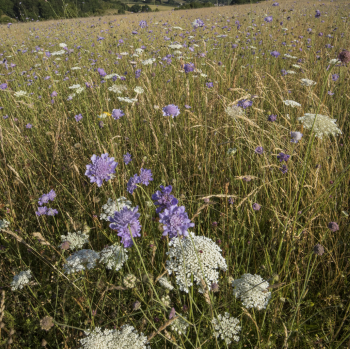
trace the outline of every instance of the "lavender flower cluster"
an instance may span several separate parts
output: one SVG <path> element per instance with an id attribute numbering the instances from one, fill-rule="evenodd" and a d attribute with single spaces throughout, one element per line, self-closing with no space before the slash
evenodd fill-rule
<path id="1" fill-rule="evenodd" d="M 45 194 L 44 194 L 40 197 L 38 202 L 40 206 L 39 206 L 37 211 L 35 212 L 37 216 L 46 215 L 50 216 L 54 216 L 59 213 L 58 212 L 56 209 L 49 208 L 41 205 L 47 204 L 49 201 L 53 201 L 55 199 L 56 195 L 55 191 L 52 188 L 49 193 Z"/>

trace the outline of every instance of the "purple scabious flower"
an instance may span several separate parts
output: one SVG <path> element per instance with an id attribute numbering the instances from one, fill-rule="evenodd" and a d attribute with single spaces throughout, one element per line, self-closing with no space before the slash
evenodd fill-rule
<path id="1" fill-rule="evenodd" d="M 136 173 L 134 176 L 130 177 L 130 178 L 127 184 L 127 191 L 131 194 L 133 194 L 133 192 L 137 187 L 136 183 L 137 184 L 139 184 L 141 182 L 140 178 Z"/>
<path id="2" fill-rule="evenodd" d="M 49 201 L 53 201 L 55 199 L 56 195 L 55 191 L 52 188 L 49 193 L 45 194 L 44 194 L 40 197 L 38 202 L 41 207 L 44 204 L 48 203 Z"/>
<path id="3" fill-rule="evenodd" d="M 237 106 L 242 108 L 245 109 L 252 106 L 253 102 L 254 101 L 250 101 L 246 99 L 242 99 L 244 100 L 240 100 L 237 104 Z"/>
<path id="4" fill-rule="evenodd" d="M 138 211 L 138 205 L 134 208 L 129 209 L 126 205 L 122 210 L 115 212 L 113 216 L 109 217 L 110 223 L 109 227 L 117 231 L 118 231 L 118 236 L 122 238 L 121 243 L 123 243 L 125 249 L 133 246 L 133 242 L 130 233 L 131 232 L 133 238 L 140 237 L 141 225 L 138 219 L 140 216 L 140 214 L 136 212 Z"/>
<path id="5" fill-rule="evenodd" d="M 187 213 L 185 211 L 185 206 L 178 207 L 177 205 L 173 205 L 166 209 L 165 209 L 163 213 L 159 213 L 160 218 L 159 222 L 163 224 L 163 230 L 164 230 L 162 235 L 164 236 L 168 235 L 170 239 L 179 235 L 188 236 L 188 231 L 187 231 L 190 227 L 194 227 L 194 223 L 192 223 L 188 217 Z"/>
<path id="6" fill-rule="evenodd" d="M 262 206 L 257 203 L 254 203 L 252 206 L 253 210 L 258 211 L 260 210 L 261 207 Z"/>
<path id="7" fill-rule="evenodd" d="M 135 72 L 135 78 L 138 79 L 141 75 L 141 69 L 137 69 Z"/>
<path id="8" fill-rule="evenodd" d="M 26 123 L 26 128 L 29 129 L 31 129 L 33 127 L 29 122 L 27 125 Z"/>
<path id="9" fill-rule="evenodd" d="M 318 10 L 316 10 L 315 18 L 317 18 L 321 16 L 321 12 Z"/>
<path id="10" fill-rule="evenodd" d="M 292 138 L 291 141 L 293 143 L 298 143 L 299 139 L 300 141 L 303 135 L 302 133 L 295 131 L 296 132 L 291 132 L 290 134 Z"/>
<path id="11" fill-rule="evenodd" d="M 38 211 L 35 212 L 37 216 L 46 215 L 47 211 L 48 210 L 46 206 L 42 206 L 44 207 L 38 207 Z"/>
<path id="12" fill-rule="evenodd" d="M 281 55 L 280 54 L 278 51 L 272 51 L 271 54 L 273 56 L 276 58 Z"/>
<path id="13" fill-rule="evenodd" d="M 208 82 L 207 84 L 206 82 L 206 87 L 211 88 L 213 87 L 213 82 Z"/>
<path id="14" fill-rule="evenodd" d="M 74 117 L 77 122 L 80 122 L 78 121 L 82 120 L 83 117 L 82 114 L 77 114 L 79 115 L 75 115 Z"/>
<path id="15" fill-rule="evenodd" d="M 279 6 L 279 3 L 276 2 L 271 5 L 273 6 Z"/>
<path id="16" fill-rule="evenodd" d="M 3 83 L 1 84 L 0 85 L 0 90 L 4 90 L 7 89 L 8 86 L 7 83 Z"/>
<path id="17" fill-rule="evenodd" d="M 187 109 L 191 109 L 191 106 L 187 105 L 185 105 L 186 110 Z"/>
<path id="18" fill-rule="evenodd" d="M 264 21 L 268 23 L 272 22 L 273 18 L 272 16 L 268 16 L 264 18 Z"/>
<path id="19" fill-rule="evenodd" d="M 136 31 L 132 31 L 133 36 L 134 35 L 137 35 L 139 33 Z"/>
<path id="20" fill-rule="evenodd" d="M 279 168 L 282 172 L 283 174 L 287 173 L 288 169 L 286 165 L 282 165 L 282 166 L 283 167 Z"/>
<path id="21" fill-rule="evenodd" d="M 45 213 L 49 216 L 54 216 L 58 214 L 58 211 L 56 209 L 48 208 L 47 213 Z"/>
<path id="22" fill-rule="evenodd" d="M 149 181 L 153 181 L 152 173 L 150 169 L 145 169 L 141 168 L 140 172 L 140 176 L 139 176 L 141 184 L 148 186 L 149 185 Z"/>
<path id="23" fill-rule="evenodd" d="M 188 63 L 184 64 L 183 68 L 185 72 L 186 73 L 193 72 L 195 68 L 194 63 Z"/>
<path id="24" fill-rule="evenodd" d="M 255 153 L 262 155 L 264 150 L 263 151 L 263 147 L 259 146 L 255 149 Z"/>
<path id="25" fill-rule="evenodd" d="M 146 21 L 145 20 L 141 20 L 139 23 L 139 26 L 142 28 L 146 28 L 148 26 Z"/>
<path id="26" fill-rule="evenodd" d="M 337 223 L 335 222 L 331 222 L 328 224 L 328 228 L 333 232 L 335 232 L 339 230 L 339 227 Z"/>
<path id="27" fill-rule="evenodd" d="M 109 158 L 107 153 L 101 155 L 101 157 L 97 156 L 94 154 L 91 158 L 92 164 L 85 165 L 87 169 L 85 175 L 89 177 L 91 183 L 96 182 L 99 188 L 102 186 L 103 180 L 107 181 L 114 177 L 113 173 L 114 173 L 118 163 L 114 161 L 114 157 Z"/>
<path id="28" fill-rule="evenodd" d="M 160 187 L 161 191 L 156 191 L 151 197 L 154 202 L 154 204 L 159 207 L 156 210 L 157 215 L 159 213 L 165 209 L 169 209 L 170 207 L 178 204 L 178 200 L 172 195 L 170 195 L 170 194 L 172 190 L 172 186 L 171 185 L 164 187 L 162 184 Z"/>
<path id="29" fill-rule="evenodd" d="M 332 74 L 332 79 L 333 81 L 337 81 L 339 79 L 339 75 L 337 74 Z"/>
<path id="30" fill-rule="evenodd" d="M 277 117 L 277 115 L 271 114 L 270 116 L 269 114 L 268 121 L 272 122 L 276 121 Z"/>
<path id="31" fill-rule="evenodd" d="M 290 155 L 285 154 L 281 152 L 282 153 L 279 153 L 277 157 L 280 162 L 284 161 L 287 162 L 290 157 Z"/>
<path id="32" fill-rule="evenodd" d="M 112 117 L 116 120 L 120 119 L 121 117 L 125 115 L 123 111 L 120 109 L 113 109 L 112 112 Z"/>
<path id="33" fill-rule="evenodd" d="M 180 114 L 180 110 L 179 109 L 176 105 L 172 104 L 170 104 L 162 108 L 163 112 L 163 116 L 172 116 L 172 119 Z"/>
<path id="34" fill-rule="evenodd" d="M 104 69 L 102 68 L 98 68 L 97 70 L 100 76 L 103 77 L 107 75 Z"/>
<path id="35" fill-rule="evenodd" d="M 127 165 L 132 161 L 132 157 L 130 153 L 128 152 L 123 156 L 123 160 L 126 165 Z"/>
<path id="36" fill-rule="evenodd" d="M 53 97 L 55 97 L 59 94 L 55 91 L 53 91 L 50 96 Z"/>
<path id="37" fill-rule="evenodd" d="M 192 22 L 193 27 L 195 28 L 199 27 L 203 27 L 205 25 L 203 21 L 200 19 L 195 19 L 194 22 Z"/>

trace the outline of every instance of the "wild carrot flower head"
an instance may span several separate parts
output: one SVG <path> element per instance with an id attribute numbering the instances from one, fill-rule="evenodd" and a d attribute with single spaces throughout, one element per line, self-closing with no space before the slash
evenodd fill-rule
<path id="1" fill-rule="evenodd" d="M 119 211 L 125 207 L 131 208 L 132 203 L 124 197 L 123 196 L 115 200 L 114 202 L 113 199 L 109 198 L 106 204 L 102 206 L 102 212 L 100 216 L 101 221 L 102 219 L 109 222 L 109 217 L 114 215 L 114 212 Z"/>
<path id="2" fill-rule="evenodd" d="M 138 210 L 138 206 L 134 207 L 136 208 L 130 209 L 125 207 L 119 212 L 115 212 L 113 216 L 109 218 L 110 222 L 111 222 L 110 227 L 118 232 L 118 236 L 122 238 L 121 242 L 122 242 L 125 248 L 133 246 L 133 242 L 130 233 L 131 233 L 133 237 L 140 237 L 141 225 L 138 219 L 141 215 L 137 212 Z"/>
<path id="3" fill-rule="evenodd" d="M 99 253 L 89 249 L 81 249 L 83 250 L 79 250 L 71 255 L 66 259 L 67 263 L 63 266 L 65 273 L 68 274 L 79 272 L 86 269 L 93 269 L 96 265 L 96 261 L 97 261 L 99 257 Z"/>
<path id="4" fill-rule="evenodd" d="M 102 186 L 103 180 L 107 181 L 114 177 L 113 173 L 114 173 L 118 163 L 114 161 L 114 157 L 109 158 L 107 153 L 101 155 L 101 157 L 95 155 L 91 156 L 92 164 L 85 165 L 87 169 L 85 175 L 89 177 L 91 183 L 96 182 L 99 188 Z"/>
<path id="5" fill-rule="evenodd" d="M 232 339 L 237 342 L 239 341 L 239 336 L 237 335 L 241 329 L 241 326 L 237 325 L 239 324 L 239 320 L 236 318 L 232 317 L 231 318 L 229 313 L 225 312 L 224 317 L 220 314 L 215 318 L 212 321 L 213 326 L 215 330 L 214 331 L 214 335 L 216 338 L 220 338 L 225 341 L 227 345 L 231 343 Z"/>
<path id="6" fill-rule="evenodd" d="M 156 191 L 151 197 L 157 207 L 156 212 L 157 214 L 165 209 L 169 209 L 171 206 L 176 205 L 178 204 L 178 200 L 172 195 L 170 195 L 170 194 L 172 190 L 172 186 L 170 185 L 165 187 L 161 185 L 160 187 L 161 191 Z"/>
<path id="7" fill-rule="evenodd" d="M 99 262 L 105 265 L 106 269 L 117 271 L 121 269 L 125 261 L 128 259 L 127 250 L 120 246 L 116 245 L 111 245 L 113 246 L 108 246 L 103 249 L 100 253 L 100 257 Z"/>
<path id="8" fill-rule="evenodd" d="M 159 222 L 163 224 L 163 236 L 168 235 L 170 239 L 176 236 L 182 235 L 183 236 L 188 236 L 188 230 L 190 227 L 194 227 L 195 224 L 191 222 L 185 210 L 184 206 L 179 207 L 176 205 L 174 205 L 164 210 L 163 213 L 159 213 L 160 218 Z"/>
<path id="9" fill-rule="evenodd" d="M 32 275 L 31 276 L 31 271 L 29 268 L 28 270 L 20 272 L 19 274 L 15 275 L 12 282 L 11 283 L 12 288 L 10 289 L 13 291 L 19 289 L 17 288 L 22 289 L 24 285 L 28 284 Z"/>

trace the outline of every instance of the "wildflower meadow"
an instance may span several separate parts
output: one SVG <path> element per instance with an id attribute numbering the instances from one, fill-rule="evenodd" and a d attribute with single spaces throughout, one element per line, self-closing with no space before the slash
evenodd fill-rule
<path id="1" fill-rule="evenodd" d="M 0 28 L 0 347 L 18 349 L 55 348 L 59 349 L 262 348 L 340 349 L 350 347 L 350 296 L 349 292 L 350 130 L 350 3 L 346 1 L 278 1 L 210 8 L 6 24 Z"/>

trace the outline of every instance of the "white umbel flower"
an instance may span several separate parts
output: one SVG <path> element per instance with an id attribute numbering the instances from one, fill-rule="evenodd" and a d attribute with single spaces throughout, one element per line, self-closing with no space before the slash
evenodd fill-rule
<path id="1" fill-rule="evenodd" d="M 138 48 L 135 50 L 137 54 L 141 54 L 145 51 L 141 48 Z"/>
<path id="2" fill-rule="evenodd" d="M 127 87 L 123 85 L 113 85 L 107 89 L 109 90 L 107 91 L 113 92 L 119 94 L 120 94 L 124 93 L 122 92 L 127 90 Z"/>
<path id="3" fill-rule="evenodd" d="M 70 244 L 69 249 L 72 250 L 77 249 L 81 249 L 85 243 L 88 243 L 88 239 L 89 237 L 87 234 L 83 233 L 80 231 L 72 233 L 68 232 L 67 235 L 61 235 L 61 239 L 62 243 L 60 246 L 62 246 L 63 243 L 67 241 L 71 243 Z"/>
<path id="4" fill-rule="evenodd" d="M 142 87 L 138 86 L 136 86 L 134 90 L 137 94 L 141 94 L 145 91 L 144 90 Z"/>
<path id="5" fill-rule="evenodd" d="M 75 92 L 78 94 L 82 93 L 85 89 L 85 87 L 80 87 L 78 88 L 77 88 Z"/>
<path id="6" fill-rule="evenodd" d="M 324 115 L 318 114 L 317 115 L 313 131 L 316 133 L 316 137 L 322 139 L 323 135 L 330 136 L 328 135 L 333 134 L 335 136 L 339 134 L 342 134 L 342 131 L 337 127 L 336 123 L 336 119 L 332 119 L 329 117 Z M 298 117 L 298 120 L 302 122 L 305 128 L 310 129 L 311 131 L 315 118 L 316 114 L 305 113 L 305 115 L 301 117 Z"/>
<path id="7" fill-rule="evenodd" d="M 201 278 L 204 280 L 208 288 L 209 288 L 212 283 L 219 283 L 219 275 L 218 268 L 224 271 L 227 271 L 227 265 L 225 260 L 222 256 L 220 247 L 214 243 L 211 239 L 203 236 L 195 236 L 194 232 L 189 232 L 189 236 L 185 238 L 177 237 L 173 238 L 169 244 L 170 249 L 167 253 L 170 259 L 166 261 L 166 269 L 168 270 L 169 276 L 173 271 L 176 275 L 176 282 L 182 291 L 188 293 L 189 287 L 193 286 L 191 279 L 191 275 L 193 275 L 193 280 L 199 287 L 199 292 L 203 293 L 201 282 Z"/>
<path id="8" fill-rule="evenodd" d="M 132 274 L 128 274 L 128 275 L 124 277 L 123 282 L 124 286 L 128 288 L 134 288 L 137 280 L 136 276 Z"/>
<path id="9" fill-rule="evenodd" d="M 61 50 L 59 51 L 55 51 L 51 53 L 52 56 L 61 55 L 65 54 L 66 51 L 65 50 Z"/>
<path id="10" fill-rule="evenodd" d="M 132 208 L 132 203 L 124 197 L 123 196 L 114 201 L 110 198 L 108 200 L 106 204 L 101 207 L 103 211 L 100 216 L 100 220 L 104 220 L 109 222 L 109 217 L 113 216 L 116 211 L 119 212 L 125 207 L 130 208 Z"/>
<path id="11" fill-rule="evenodd" d="M 187 329 L 189 325 L 183 318 L 179 317 L 178 318 L 174 320 L 171 324 L 171 329 L 181 335 L 181 334 L 185 334 Z M 183 317 L 186 319 L 187 319 L 187 316 Z M 178 314 L 181 315 L 182 317 L 182 314 Z"/>
<path id="12" fill-rule="evenodd" d="M 137 330 L 132 326 L 126 324 L 122 326 L 120 331 L 118 330 L 112 330 L 106 329 L 102 332 L 100 327 L 96 327 L 93 331 L 88 330 L 84 331 L 87 336 L 86 338 L 80 339 L 80 342 L 83 346 L 79 349 L 150 349 L 147 338 L 142 332 L 138 334 Z"/>
<path id="13" fill-rule="evenodd" d="M 163 287 L 170 290 L 173 290 L 174 288 L 170 281 L 165 277 L 161 277 L 158 281 L 161 285 Z"/>
<path id="14" fill-rule="evenodd" d="M 76 84 L 68 87 L 70 88 L 68 89 L 78 89 L 82 86 L 80 84 Z"/>
<path id="15" fill-rule="evenodd" d="M 151 58 L 147 59 L 141 62 L 143 66 L 144 65 L 151 65 L 157 60 L 154 58 Z"/>
<path id="16" fill-rule="evenodd" d="M 122 267 L 125 261 L 128 259 L 127 250 L 120 246 L 116 245 L 111 245 L 113 246 L 108 246 L 103 249 L 100 253 L 100 258 L 99 262 L 103 264 L 104 264 L 107 269 L 112 269 L 116 271 L 120 270 Z"/>
<path id="17" fill-rule="evenodd" d="M 104 80 L 108 80 L 113 78 L 114 76 L 118 78 L 120 78 L 120 76 L 118 74 L 114 73 L 104 76 Z"/>
<path id="18" fill-rule="evenodd" d="M 7 229 L 10 224 L 11 223 L 4 219 L 2 220 L 0 220 L 0 232 L 1 230 L 2 229 Z"/>
<path id="19" fill-rule="evenodd" d="M 309 87 L 317 84 L 316 83 L 316 82 L 309 79 L 302 79 L 300 80 L 303 86 L 305 86 Z"/>
<path id="20" fill-rule="evenodd" d="M 234 106 L 228 107 L 226 109 L 226 114 L 231 117 L 234 118 L 238 116 L 244 116 L 245 114 L 245 113 L 244 109 L 236 105 L 232 105 Z"/>
<path id="21" fill-rule="evenodd" d="M 67 258 L 67 262 L 63 267 L 66 274 L 69 274 L 79 272 L 86 269 L 92 269 L 96 266 L 96 262 L 99 258 L 99 253 L 96 252 L 92 250 L 87 249 L 83 249 L 76 252 Z"/>
<path id="22" fill-rule="evenodd" d="M 72 67 L 71 70 L 81 70 L 81 67 Z"/>
<path id="23" fill-rule="evenodd" d="M 67 46 L 67 44 L 63 43 L 61 43 L 58 45 L 62 48 L 68 47 Z"/>
<path id="24" fill-rule="evenodd" d="M 232 339 L 237 342 L 239 341 L 239 336 L 237 335 L 240 331 L 242 326 L 238 326 L 239 322 L 240 321 L 236 318 L 232 317 L 231 318 L 229 313 L 225 312 L 224 317 L 220 314 L 215 318 L 212 321 L 213 326 L 215 330 L 213 335 L 217 338 L 221 337 L 222 340 L 225 340 L 226 344 L 230 344 L 232 341 Z"/>
<path id="25" fill-rule="evenodd" d="M 26 96 L 27 94 L 27 92 L 22 90 L 15 92 L 14 95 L 15 97 L 19 97 Z"/>
<path id="26" fill-rule="evenodd" d="M 121 97 L 117 97 L 119 101 L 126 102 L 131 104 L 132 103 L 137 102 L 137 99 L 135 98 Z"/>
<path id="27" fill-rule="evenodd" d="M 168 48 L 179 50 L 177 49 L 182 49 L 183 47 L 183 45 L 179 44 L 172 44 L 167 46 L 170 47 Z"/>
<path id="28" fill-rule="evenodd" d="M 11 283 L 12 288 L 10 289 L 13 291 L 18 289 L 22 289 L 24 286 L 30 282 L 30 278 L 32 277 L 30 268 L 28 270 L 20 272 L 19 274 L 14 276 L 13 280 Z"/>
<path id="29" fill-rule="evenodd" d="M 294 108 L 295 107 L 299 107 L 302 105 L 300 104 L 299 103 L 292 100 L 284 100 L 283 102 L 285 105 L 290 106 Z"/>
<path id="30" fill-rule="evenodd" d="M 262 277 L 258 275 L 253 275 L 248 273 L 243 275 L 240 279 L 237 279 L 232 282 L 232 285 L 234 289 L 233 293 L 236 298 L 240 298 L 243 305 L 247 308 L 257 308 L 258 310 L 265 309 L 271 297 L 271 292 L 268 292 L 269 283 L 262 278 Z"/>

